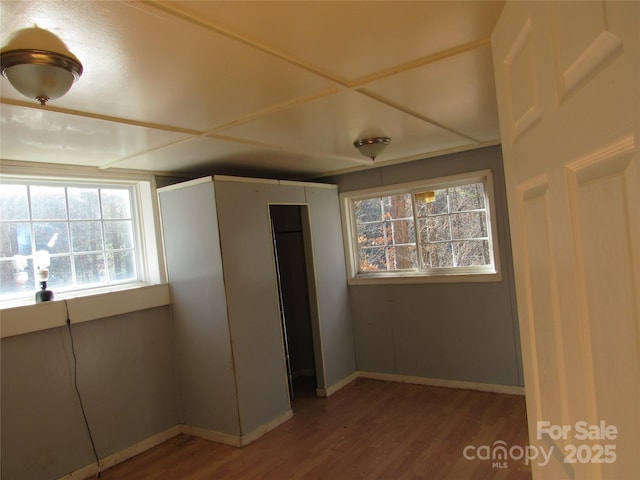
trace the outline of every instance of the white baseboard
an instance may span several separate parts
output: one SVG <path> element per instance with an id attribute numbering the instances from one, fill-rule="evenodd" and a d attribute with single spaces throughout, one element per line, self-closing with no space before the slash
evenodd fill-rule
<path id="1" fill-rule="evenodd" d="M 110 468 L 160 444 L 180 434 L 185 434 L 236 447 L 246 446 L 290 419 L 294 415 L 291 409 L 271 421 L 242 436 L 233 435 L 187 425 L 176 425 L 100 460 L 100 471 Z M 362 371 L 356 371 L 325 389 L 318 388 L 316 392 L 318 396 L 328 397 L 358 378 L 363 378 L 394 382 L 440 387 L 472 390 L 517 395 L 524 395 L 524 387 L 441 379 L 385 373 Z M 58 480 L 84 480 L 96 475 L 98 471 L 98 465 L 93 463 L 59 478 Z"/>
<path id="2" fill-rule="evenodd" d="M 289 410 L 278 417 L 243 436 L 233 435 L 188 425 L 176 425 L 166 430 L 134 444 L 122 450 L 100 460 L 100 471 L 103 471 L 125 461 L 150 449 L 180 434 L 184 434 L 199 437 L 211 441 L 235 447 L 244 447 L 293 417 L 293 411 Z M 98 475 L 98 463 L 93 463 L 59 478 L 58 480 L 84 480 Z"/>
<path id="3" fill-rule="evenodd" d="M 242 445 L 240 436 L 220 432 L 188 425 L 180 425 L 180 433 L 197 437 L 207 440 L 235 447 L 241 447 Z"/>
<path id="4" fill-rule="evenodd" d="M 358 378 L 365 378 L 386 381 L 421 385 L 438 387 L 462 389 L 516 395 L 525 395 L 524 387 L 516 386 L 464 381 L 432 378 L 416 376 L 365 371 L 358 370 L 336 383 L 325 389 L 317 388 L 316 395 L 323 397 L 328 397 Z"/>
<path id="5" fill-rule="evenodd" d="M 316 391 L 316 395 L 322 397 L 328 397 L 333 394 L 359 377 L 359 372 L 355 371 L 348 376 L 344 378 L 336 383 L 330 386 L 325 389 L 317 388 Z"/>
<path id="6" fill-rule="evenodd" d="M 506 394 L 517 395 L 525 395 L 524 387 L 517 386 L 493 384 L 443 379 L 439 379 L 424 377 L 364 371 L 358 371 L 358 378 L 364 378 L 403 383 L 440 387 L 462 389 Z"/>
<path id="7" fill-rule="evenodd" d="M 244 447 L 293 417 L 293 412 L 290 408 L 289 410 L 269 422 L 242 436 L 234 435 L 197 427 L 186 425 L 181 425 L 181 433 L 198 437 L 211 441 L 235 447 Z"/>
<path id="8" fill-rule="evenodd" d="M 182 425 L 176 425 L 170 428 L 136 443 L 104 458 L 100 459 L 100 466 L 99 470 L 102 471 L 121 463 L 154 447 L 182 433 Z M 91 477 L 95 477 L 98 473 L 98 467 L 97 463 L 93 463 L 68 474 L 58 480 L 83 480 Z"/>
<path id="9" fill-rule="evenodd" d="M 243 447 L 256 440 L 265 434 L 279 426 L 288 420 L 293 417 L 293 412 L 290 408 L 288 411 L 264 425 L 261 426 L 249 433 L 240 437 L 240 446 Z"/>

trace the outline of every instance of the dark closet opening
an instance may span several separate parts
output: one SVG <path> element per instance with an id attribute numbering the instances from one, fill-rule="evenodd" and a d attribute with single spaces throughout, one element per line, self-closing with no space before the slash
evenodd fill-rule
<path id="1" fill-rule="evenodd" d="M 308 275 L 313 268 L 309 263 L 311 258 L 305 248 L 305 227 L 308 232 L 308 226 L 303 222 L 308 221 L 308 216 L 303 214 L 304 205 L 270 205 L 272 226 L 284 344 L 285 358 L 289 384 L 289 392 L 291 400 L 316 394 L 317 381 L 316 360 L 314 350 L 314 338 L 310 302 Z"/>

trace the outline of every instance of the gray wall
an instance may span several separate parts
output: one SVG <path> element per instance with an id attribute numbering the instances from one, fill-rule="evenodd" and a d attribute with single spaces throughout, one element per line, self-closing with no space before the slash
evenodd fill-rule
<path id="1" fill-rule="evenodd" d="M 244 435 L 288 410 L 289 405 L 272 238 L 269 210 L 269 204 L 307 204 L 311 229 L 311 246 L 315 274 L 310 283 L 315 293 L 310 299 L 317 307 L 318 318 L 314 320 L 320 328 L 321 343 L 316 349 L 322 348 L 323 368 L 318 369 L 318 387 L 324 389 L 343 379 L 356 370 L 352 327 L 349 309 L 337 189 L 298 184 L 281 184 L 220 181 L 216 179 L 215 185 L 229 319 L 237 377 L 242 430 Z"/>
<path id="2" fill-rule="evenodd" d="M 338 196 L 334 189 L 305 187 L 305 197 L 308 204 L 311 223 L 312 246 L 315 266 L 315 279 L 322 341 L 326 387 L 330 387 L 345 378 L 356 370 L 356 362 L 354 354 L 354 335 L 348 295 L 346 270 Z"/>
<path id="3" fill-rule="evenodd" d="M 168 275 L 172 290 L 176 345 L 183 409 L 181 420 L 188 425 L 241 436 L 248 434 L 287 413 L 290 408 L 269 209 L 270 204 L 308 204 L 311 233 L 309 246 L 317 272 L 311 280 L 311 301 L 319 314 L 313 319 L 319 327 L 322 342 L 316 342 L 316 350 L 322 347 L 324 362 L 319 369 L 318 387 L 323 389 L 341 380 L 356 370 L 352 328 L 349 313 L 337 189 L 305 185 L 209 177 L 186 185 L 159 190 Z"/>
<path id="4" fill-rule="evenodd" d="M 268 203 L 304 203 L 304 191 L 303 187 L 283 187 L 277 184 L 253 183 L 215 180 L 215 185 L 229 319 L 229 325 L 233 347 L 237 380 L 240 417 L 242 434 L 246 434 L 287 412 L 290 408 L 273 250 L 269 209 Z"/>
<path id="5" fill-rule="evenodd" d="M 181 423 L 191 426 L 238 436 L 241 434 L 233 361 L 229 329 L 213 180 L 208 180 L 188 187 L 172 188 L 159 190 L 159 197 L 167 271 L 171 286 L 178 374 L 180 380 L 182 408 Z"/>
<path id="6" fill-rule="evenodd" d="M 487 148 L 321 179 L 338 185 L 341 192 L 402 183 L 491 168 L 494 176 L 494 188 L 502 280 L 497 282 L 370 286 L 349 286 L 358 370 L 505 385 L 523 386 L 520 348 L 512 265 L 506 198 L 500 146 Z"/>
<path id="7" fill-rule="evenodd" d="M 153 309 L 72 325 L 78 364 L 78 382 L 96 445 L 98 455 L 102 458 L 178 424 L 178 390 L 174 365 L 170 314 L 168 306 Z M 2 442 L 2 480 L 38 480 L 58 478 L 95 461 L 73 385 L 73 361 L 67 327 L 4 338 L 1 342 Z"/>
<path id="8" fill-rule="evenodd" d="M 224 257 L 235 292 L 227 297 L 233 312 L 231 335 L 238 349 L 237 370 L 243 373 L 243 384 L 238 386 L 240 404 L 249 406 L 241 430 L 235 400 L 235 389 L 220 266 L 215 263 L 217 243 L 213 184 L 195 204 L 213 206 L 209 209 L 180 205 L 174 215 L 209 225 L 199 234 L 182 227 L 169 229 L 180 242 L 184 272 L 178 275 L 170 264 L 173 296 L 189 303 L 206 297 L 203 310 L 174 326 L 168 306 L 72 325 L 78 359 L 79 384 L 100 457 L 105 457 L 182 422 L 236 435 L 247 433 L 287 410 L 288 403 L 269 227 L 268 202 L 309 204 L 317 299 L 324 356 L 325 386 L 332 386 L 358 368 L 369 371 L 522 386 L 519 345 L 502 163 L 499 146 L 458 154 L 328 178 L 344 192 L 489 168 L 493 169 L 502 271 L 501 282 L 347 287 L 337 195 L 334 189 L 253 183 L 219 182 L 223 238 L 229 255 Z M 2 479 L 23 480 L 56 478 L 93 462 L 93 456 L 72 382 L 72 359 L 67 329 L 57 328 L 1 339 Z M 202 261 L 202 252 L 212 255 L 210 264 Z M 180 316 L 180 306 L 173 307 Z"/>

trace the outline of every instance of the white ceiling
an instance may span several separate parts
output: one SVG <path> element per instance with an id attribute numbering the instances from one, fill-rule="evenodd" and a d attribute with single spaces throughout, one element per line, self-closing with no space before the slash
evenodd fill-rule
<path id="1" fill-rule="evenodd" d="M 0 155 L 1 159 L 190 174 L 260 175 L 299 180 L 372 166 L 352 145 L 361 136 L 386 135 L 393 140 L 375 164 L 395 163 L 499 143 L 499 130 L 489 38 L 504 2 L 476 1 L 273 2 L 217 1 L 142 2 L 134 1 L 0 1 L 0 37 L 2 48 L 11 42 L 18 31 L 37 27 L 55 34 L 84 65 L 84 73 L 68 94 L 44 107 L 18 94 L 4 78 L 0 82 Z"/>

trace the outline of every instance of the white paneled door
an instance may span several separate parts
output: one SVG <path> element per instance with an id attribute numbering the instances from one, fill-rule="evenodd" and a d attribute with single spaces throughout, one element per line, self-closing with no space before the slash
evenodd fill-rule
<path id="1" fill-rule="evenodd" d="M 507 2 L 492 38 L 512 237 L 532 455 L 540 454 L 531 460 L 534 479 L 632 479 L 640 472 L 640 229 L 640 2 Z"/>

